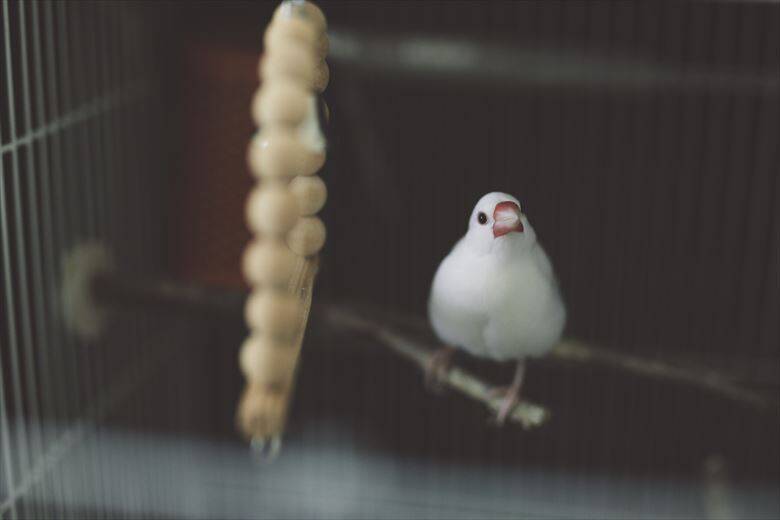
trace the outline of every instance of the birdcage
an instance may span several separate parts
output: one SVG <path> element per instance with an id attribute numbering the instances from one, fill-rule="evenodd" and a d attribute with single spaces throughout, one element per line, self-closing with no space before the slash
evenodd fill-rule
<path id="1" fill-rule="evenodd" d="M 302 345 L 287 374 L 295 372 L 271 453 L 240 407 L 253 395 L 238 358 L 253 321 L 245 324 L 243 307 L 254 282 L 242 274 L 243 253 L 258 227 L 245 222 L 245 205 L 252 188 L 253 94 L 260 87 L 276 3 L 2 0 L 0 162 L 0 514 L 4 518 L 122 517 L 285 518 L 774 518 L 780 515 L 780 411 L 777 398 L 780 381 L 780 162 L 780 8 L 771 2 L 323 1 L 329 48 L 317 118 L 327 139 L 327 160 L 318 174 L 326 183 L 328 201 L 320 213 L 328 238 L 316 261 L 306 252 L 298 285 L 307 308 L 314 290 Z M 517 195 L 552 260 L 569 315 L 563 340 L 549 356 L 529 361 L 522 399 L 503 426 L 496 426 L 490 388 L 509 378 L 510 366 L 458 354 L 441 393 L 427 388 L 422 371 L 439 341 L 428 325 L 426 306 L 436 266 L 465 231 L 469 213 L 482 194 L 497 190 Z"/>

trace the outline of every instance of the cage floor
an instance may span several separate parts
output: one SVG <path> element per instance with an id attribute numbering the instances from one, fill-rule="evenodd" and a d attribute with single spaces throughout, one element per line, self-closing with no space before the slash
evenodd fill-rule
<path id="1" fill-rule="evenodd" d="M 770 486 L 732 487 L 725 496 L 718 487 L 717 502 L 710 500 L 717 482 L 682 480 L 624 479 L 606 476 L 456 464 L 397 457 L 378 451 L 355 447 L 338 427 L 325 423 L 312 423 L 288 441 L 280 457 L 270 464 L 256 461 L 243 444 L 169 435 L 145 435 L 121 430 L 103 430 L 90 442 L 68 452 L 51 475 L 57 480 L 42 479 L 38 492 L 30 495 L 44 498 L 45 506 L 61 510 L 61 516 L 91 514 L 121 517 L 143 515 L 183 518 L 515 518 L 707 518 L 724 514 L 736 518 L 777 518 L 780 513 L 778 490 Z"/>

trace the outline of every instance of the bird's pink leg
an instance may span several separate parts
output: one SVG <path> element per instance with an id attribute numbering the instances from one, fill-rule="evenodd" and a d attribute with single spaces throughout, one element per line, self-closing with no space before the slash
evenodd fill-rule
<path id="1" fill-rule="evenodd" d="M 450 346 L 444 346 L 432 354 L 425 370 L 425 383 L 428 388 L 436 390 L 441 390 L 442 382 L 445 378 L 449 370 L 452 363 L 452 359 L 455 349 Z"/>
<path id="2" fill-rule="evenodd" d="M 496 418 L 497 425 L 503 425 L 509 415 L 520 401 L 521 392 L 524 379 L 525 367 L 525 360 L 519 360 L 517 364 L 515 374 L 510 386 L 505 388 L 496 389 L 495 394 L 503 395 L 503 399 Z"/>

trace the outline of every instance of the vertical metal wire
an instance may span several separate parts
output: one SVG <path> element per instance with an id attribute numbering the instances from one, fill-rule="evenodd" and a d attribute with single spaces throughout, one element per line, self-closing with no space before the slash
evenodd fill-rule
<path id="1" fill-rule="evenodd" d="M 31 257 L 29 262 L 33 270 L 33 303 L 37 317 L 41 316 L 43 291 L 42 280 L 39 269 L 40 253 L 40 231 L 37 182 L 36 178 L 37 172 L 34 165 L 34 143 L 30 142 L 26 151 L 27 162 L 26 177 L 28 185 L 28 213 Z M 23 301 L 22 307 L 25 318 L 25 327 L 29 342 L 27 376 L 29 397 L 33 405 L 30 411 L 31 419 L 38 428 L 33 440 L 37 452 L 33 465 L 42 464 L 44 435 L 42 430 L 40 409 L 42 405 L 38 396 L 38 390 L 42 385 L 34 367 L 35 359 L 40 357 L 40 349 L 33 355 L 32 334 L 30 326 L 30 313 L 34 310 L 25 300 L 27 289 L 21 286 Z M 29 133 L 33 127 L 31 103 L 31 89 L 29 79 L 25 7 L 27 3 L 19 3 L 20 46 L 22 77 L 21 89 L 23 100 L 25 126 Z M 45 491 L 45 485 L 33 487 L 41 492 L 32 493 L 34 501 L 42 504 Z M 43 326 L 40 317 L 36 322 L 36 339 L 41 342 Z M 28 264 L 20 259 L 20 263 L 25 271 Z M 22 222 L 21 217 L 19 223 L 20 229 Z M 21 206 L 21 195 L 18 200 Z M 22 229 L 18 232 L 23 236 Z"/>
<path id="2" fill-rule="evenodd" d="M 74 136 L 75 128 L 70 127 L 67 132 L 57 132 L 52 139 L 55 151 L 52 155 L 53 200 L 56 210 L 56 220 L 60 224 L 57 230 L 57 246 L 52 257 L 55 287 L 53 291 L 58 291 L 56 285 L 59 280 L 64 253 L 74 244 L 73 231 L 79 229 L 79 223 L 73 215 L 73 209 L 79 202 L 72 197 L 72 190 L 67 190 L 76 179 L 70 180 L 78 166 L 74 164 L 73 151 L 75 147 Z M 56 54 L 51 40 L 51 59 L 56 62 L 58 85 L 53 86 L 53 112 L 61 117 L 63 113 L 74 110 L 72 82 L 67 9 L 67 3 L 56 3 L 48 9 L 49 34 L 56 34 Z M 76 349 L 73 338 L 68 334 L 63 322 L 60 308 L 56 308 L 59 336 L 58 344 L 52 347 L 60 354 L 60 365 L 67 395 L 64 399 L 68 406 L 68 414 L 65 428 L 84 413 L 85 405 L 74 353 Z M 87 470 L 85 459 L 81 457 L 71 486 L 65 487 L 65 501 L 68 497 L 68 487 L 87 488 L 88 484 Z"/>
<path id="3" fill-rule="evenodd" d="M 119 236 L 115 217 L 118 212 L 109 210 L 116 201 L 116 178 L 122 176 L 124 164 L 120 155 L 122 149 L 118 133 L 119 117 L 115 115 L 99 119 L 100 148 L 104 155 L 104 171 L 97 177 L 100 179 L 98 195 L 103 202 L 100 212 L 103 228 L 102 242 L 112 251 L 117 251 L 116 245 L 112 242 L 115 237 Z M 115 45 L 120 33 L 118 22 L 118 4 L 100 3 L 97 7 L 98 21 L 96 25 L 100 27 L 95 44 L 98 48 L 99 77 L 97 81 L 101 91 L 108 92 L 114 90 L 119 83 L 120 60 L 115 58 L 121 55 L 121 46 Z M 99 376 L 100 387 L 105 387 L 109 385 L 112 375 L 100 371 Z M 115 467 L 113 454 L 107 450 L 108 459 L 103 462 L 110 468 Z M 112 483 L 108 486 L 116 485 Z"/>
<path id="4" fill-rule="evenodd" d="M 25 409 L 23 402 L 19 348 L 17 330 L 16 303 L 14 297 L 14 286 L 10 239 L 8 226 L 11 219 L 11 213 L 6 204 L 7 196 L 6 177 L 3 165 L 3 171 L 0 171 L 0 210 L 2 231 L 3 261 L 5 276 L 6 309 L 9 334 L 9 346 L 16 417 L 14 423 L 16 434 L 19 471 L 19 480 L 15 483 L 11 481 L 12 501 L 14 492 L 12 488 L 27 479 L 32 464 L 28 444 L 29 439 L 25 422 Z M 5 39 L 5 59 L 7 100 L 9 111 L 9 130 L 10 142 L 16 142 L 16 123 L 15 118 L 13 69 L 11 53 L 11 38 L 9 1 L 3 0 L 3 16 Z M 15 207 L 14 218 L 17 222 L 17 260 L 22 264 L 24 260 L 23 255 L 23 229 L 20 229 L 22 221 L 19 203 L 20 199 L 18 187 L 19 183 L 18 149 L 14 148 L 10 150 L 11 158 L 11 175 L 14 187 Z M 26 291 L 26 273 L 25 266 L 19 265 L 19 283 L 21 288 Z M 22 334 L 22 347 L 29 351 L 29 338 L 23 317 Z"/>
<path id="5" fill-rule="evenodd" d="M 82 189 L 74 192 L 74 199 L 80 202 L 74 208 L 79 208 L 83 227 L 77 231 L 76 241 L 93 241 L 97 235 L 96 195 L 91 182 L 98 158 L 89 129 L 95 118 L 84 120 L 80 125 L 80 133 L 75 135 L 79 145 L 74 154 L 74 171 L 68 176 L 71 183 L 79 178 L 78 186 Z M 75 72 L 73 97 L 80 100 L 96 99 L 100 93 L 89 89 L 89 67 L 92 62 L 88 45 L 85 45 L 85 28 L 82 24 L 82 15 L 86 10 L 77 5 L 70 10 L 68 36 L 73 38 L 70 44 L 77 51 L 78 63 L 73 65 Z M 105 514 L 104 505 L 101 499 L 102 482 L 97 476 L 101 463 L 98 458 L 97 441 L 97 425 L 93 422 L 88 422 L 83 442 L 86 459 L 89 463 L 87 478 L 92 503 L 98 515 Z M 80 340 L 75 357 L 85 389 L 85 411 L 98 397 L 101 390 L 97 384 L 94 376 L 95 351 L 100 349 L 101 345 L 89 345 Z M 77 132 L 79 128 L 74 128 L 73 133 Z M 94 26 L 89 32 L 94 32 Z M 103 117 L 101 113 L 97 118 Z"/>
<path id="6" fill-rule="evenodd" d="M 60 434 L 60 422 L 66 421 L 67 411 L 66 397 L 62 391 L 62 380 L 60 348 L 58 344 L 62 329 L 59 324 L 56 302 L 51 298 L 43 297 L 47 302 L 38 318 L 45 331 L 45 335 L 41 336 L 41 359 L 45 361 L 44 390 L 48 407 L 49 437 L 48 445 L 52 445 Z M 37 108 L 40 127 L 57 116 L 55 95 L 56 87 L 56 73 L 52 43 L 54 35 L 51 29 L 50 3 L 45 5 L 47 11 L 43 16 L 39 16 L 39 2 L 32 2 L 33 24 L 36 32 L 34 41 L 35 67 L 37 80 L 36 85 Z M 44 295 L 56 294 L 57 286 L 57 278 L 54 260 L 56 254 L 55 243 L 55 223 L 52 211 L 54 204 L 52 193 L 50 162 L 55 154 L 49 152 L 49 147 L 54 145 L 50 136 L 44 136 L 37 144 L 39 155 L 38 169 L 40 174 L 41 208 L 43 231 L 41 266 L 45 290 Z M 56 468 L 50 476 L 54 487 L 51 499 L 53 503 L 51 508 L 55 515 L 65 514 L 59 506 L 64 498 L 64 480 L 57 477 Z M 44 89 L 44 78 L 47 78 L 47 89 Z M 49 113 L 46 114 L 47 98 Z M 41 30 L 45 23 L 46 30 Z"/>
<path id="7" fill-rule="evenodd" d="M 57 433 L 55 422 L 61 415 L 61 408 L 54 396 L 58 395 L 52 387 L 57 378 L 53 372 L 50 357 L 52 342 L 50 318 L 52 314 L 45 304 L 46 294 L 51 294 L 52 274 L 46 272 L 47 262 L 44 260 L 52 254 L 51 239 L 46 240 L 42 237 L 52 237 L 52 223 L 50 199 L 47 141 L 43 140 L 32 144 L 30 151 L 32 157 L 37 147 L 38 153 L 37 173 L 40 177 L 40 198 L 42 202 L 40 207 L 42 234 L 33 238 L 34 250 L 33 256 L 37 259 L 34 276 L 39 288 L 38 306 L 36 308 L 38 329 L 39 359 L 41 374 L 42 406 L 48 421 L 47 427 L 46 444 L 50 445 L 56 439 Z M 31 18 L 34 31 L 33 40 L 34 69 L 36 78 L 35 98 L 38 117 L 37 126 L 42 127 L 47 119 L 45 114 L 44 69 L 41 47 L 44 33 L 40 30 L 43 22 L 39 16 L 39 2 L 31 2 Z M 48 479 L 52 482 L 52 498 L 62 492 L 61 483 L 52 476 Z M 56 507 L 51 507 L 55 514 L 61 513 Z"/>
<path id="8" fill-rule="evenodd" d="M 104 372 L 106 351 L 78 343 L 64 328 L 59 299 L 60 263 L 73 244 L 88 237 L 106 242 L 118 236 L 131 239 L 124 252 L 130 252 L 131 264 L 138 266 L 153 260 L 143 239 L 160 236 L 152 212 L 139 214 L 139 220 L 119 222 L 111 202 L 127 196 L 141 201 L 155 163 L 144 160 L 152 152 L 144 125 L 155 113 L 136 97 L 135 83 L 154 72 L 147 67 L 149 56 L 138 26 L 128 32 L 128 19 L 136 13 L 116 4 L 14 3 L 2 1 L 4 92 L 2 162 L 0 166 L 0 239 L 2 250 L 4 321 L 3 360 L 0 369 L 0 443 L 3 455 L 0 512 L 13 516 L 65 516 L 73 492 L 89 490 L 94 514 L 109 514 L 103 498 L 104 469 L 111 466 L 102 457 L 100 420 L 82 420 L 96 405 L 96 398 L 115 382 Z M 51 458 L 58 445 L 78 449 L 76 471 L 67 473 Z M 145 427 L 146 414 L 143 401 L 132 400 L 138 426 Z M 144 322 L 131 332 L 141 344 Z M 143 354 L 134 350 L 126 358 L 139 359 Z M 126 496 L 140 507 L 132 489 Z M 97 30 L 91 30 L 92 21 L 98 22 Z"/>
<path id="9" fill-rule="evenodd" d="M 5 387 L 3 359 L 0 355 L 0 440 L 2 445 L 3 461 L 3 478 L 0 482 L 4 486 L 0 489 L 3 493 L 0 497 L 4 508 L 0 509 L 0 514 L 10 513 L 10 518 L 17 518 L 17 510 L 14 492 L 15 481 L 11 453 L 12 440 L 11 439 L 9 411 L 5 395 Z M 4 157 L 0 154 L 0 193 L 0 228 L 2 232 L 3 246 L 2 252 L 7 252 L 7 244 L 5 223 L 7 213 L 5 207 L 4 180 L 5 178 Z M 4 31 L 6 26 L 4 9 L 2 20 Z M 2 123 L 0 119 L 0 135 L 3 135 Z M 3 283 L 8 284 L 8 275 Z M 9 341 L 13 340 L 9 330 Z M 6 317 L 10 327 L 10 318 Z M 4 261 L 4 269 L 8 263 Z"/>
<path id="10" fill-rule="evenodd" d="M 670 126 L 671 130 L 666 146 L 667 164 L 678 180 L 668 192 L 668 201 L 663 213 L 669 222 L 677 222 L 680 217 L 680 208 L 682 197 L 679 192 L 679 178 L 685 174 L 684 158 L 686 142 L 691 143 L 687 141 L 684 132 L 691 108 L 685 97 L 684 92 L 678 91 L 672 95 L 673 121 Z M 680 42 L 679 48 L 671 50 L 674 54 L 669 58 L 673 63 L 686 62 L 688 49 L 687 27 L 690 22 L 690 15 L 686 5 L 682 5 L 679 9 L 679 13 L 672 11 L 671 20 L 675 21 L 675 15 L 679 16 L 678 26 L 674 27 L 679 33 Z M 668 307 L 672 310 L 667 313 L 665 322 L 661 325 L 663 329 L 661 340 L 661 344 L 674 344 L 672 342 L 686 342 L 684 338 L 676 337 L 676 331 L 683 330 L 683 325 L 677 317 L 680 313 L 681 301 L 670 301 Z M 674 286 L 680 287 L 684 285 L 680 273 L 686 266 L 679 265 L 680 259 L 672 234 L 666 242 L 668 254 L 663 257 L 662 272 L 668 273 Z M 686 298 L 684 292 L 681 297 Z"/>
<path id="11" fill-rule="evenodd" d="M 746 109 L 748 113 L 744 142 L 750 166 L 747 180 L 743 206 L 745 210 L 744 219 L 735 231 L 741 255 L 735 262 L 737 271 L 740 275 L 734 282 L 728 295 L 733 303 L 730 312 L 735 318 L 739 341 L 757 349 L 757 354 L 762 357 L 768 354 L 764 350 L 769 343 L 762 342 L 763 319 L 773 319 L 761 315 L 772 311 L 768 295 L 770 291 L 761 291 L 761 287 L 772 287 L 776 295 L 779 286 L 776 280 L 769 279 L 773 265 L 777 274 L 780 264 L 771 261 L 773 254 L 772 245 L 778 243 L 777 224 L 780 213 L 777 209 L 776 189 L 778 180 L 777 155 L 778 122 L 780 118 L 780 91 L 759 92 L 748 101 Z M 764 17 L 759 39 L 762 64 L 773 63 L 777 75 L 776 55 L 772 56 L 768 51 L 771 47 L 769 40 L 771 28 L 769 17 Z M 733 172 L 739 171 L 742 166 L 737 155 L 731 162 Z M 762 222 L 768 218 L 772 224 L 762 230 Z M 727 207 L 728 200 L 723 200 L 723 208 Z M 770 261 L 763 265 L 762 258 Z"/>
<path id="12" fill-rule="evenodd" d="M 138 165 L 139 154 L 138 143 L 139 135 L 134 132 L 142 130 L 135 126 L 139 113 L 132 105 L 119 113 L 124 144 L 129 153 L 122 162 L 128 167 L 120 178 L 120 190 L 128 199 L 141 200 L 136 198 L 140 193 L 133 188 L 138 185 L 143 174 Z M 135 61 L 137 54 L 132 46 L 138 43 L 135 32 L 135 12 L 125 4 L 120 4 L 118 11 L 121 22 L 118 27 L 122 47 L 128 46 L 128 62 L 122 70 L 134 77 L 138 72 L 138 65 Z M 138 215 L 131 226 L 125 231 L 130 239 L 130 246 L 134 256 L 133 260 L 137 262 L 141 255 L 140 229 L 138 221 L 146 219 L 148 214 Z M 139 395 L 134 395 L 129 402 L 133 420 L 140 428 L 143 424 L 143 405 Z M 132 316 L 133 342 L 140 344 L 144 335 L 142 328 L 144 324 L 140 316 Z M 140 499 L 135 495 L 138 489 L 126 489 L 125 496 L 128 510 L 137 510 Z M 142 353 L 134 348 L 128 355 L 131 371 L 140 366 Z M 138 457 L 142 449 L 138 438 L 134 436 L 131 440 L 131 450 Z M 140 375 L 134 371 L 131 377 L 136 378 Z"/>
<path id="13" fill-rule="evenodd" d="M 105 122 L 108 115 L 104 114 L 93 121 L 93 136 L 91 141 L 94 145 L 95 162 L 96 166 L 93 170 L 93 186 L 92 195 L 96 201 L 95 214 L 94 218 L 96 235 L 99 241 L 107 247 L 108 236 L 106 211 L 107 207 L 103 187 L 105 178 L 110 175 L 112 166 L 109 161 L 105 136 Z M 94 73 L 92 78 L 95 95 L 101 96 L 109 91 L 109 86 L 105 80 L 104 72 L 106 64 L 103 37 L 106 28 L 103 22 L 101 4 L 96 4 L 93 9 L 92 16 L 93 27 L 92 38 L 86 44 L 94 50 L 89 60 L 94 64 Z M 95 426 L 96 432 L 96 444 L 95 448 L 99 454 L 99 471 L 96 477 L 100 487 L 98 494 L 102 498 L 106 496 L 107 477 L 103 470 L 108 467 L 104 454 L 104 430 L 101 423 L 97 422 Z M 109 383 L 105 373 L 107 350 L 109 346 L 107 341 L 100 341 L 95 350 L 95 386 L 98 393 L 101 388 L 106 388 Z M 100 504 L 105 516 L 108 512 L 105 501 L 101 499 Z"/>
<path id="14" fill-rule="evenodd" d="M 650 115 L 652 128 L 650 135 L 651 142 L 648 146 L 648 161 L 651 167 L 647 174 L 649 182 L 647 188 L 647 205 L 652 208 L 661 208 L 666 204 L 667 198 L 664 192 L 665 185 L 662 181 L 663 177 L 660 172 L 665 171 L 669 166 L 665 161 L 666 150 L 662 130 L 667 123 L 667 117 L 669 104 L 668 99 L 659 92 L 653 91 Z M 656 318 L 649 321 L 645 336 L 646 344 L 654 346 L 660 344 L 662 332 L 662 325 L 665 315 L 656 311 L 659 307 L 658 288 L 654 288 L 652 299 L 643 311 L 644 315 L 649 316 L 651 312 L 656 312 Z M 666 4 L 656 8 L 658 10 L 654 30 L 658 36 L 651 42 L 657 46 L 657 58 L 660 63 L 666 58 L 667 46 L 664 42 L 669 40 L 660 37 L 664 23 L 670 16 L 669 6 Z M 645 252 L 649 255 L 652 248 L 661 243 L 661 226 L 652 226 L 645 242 Z M 647 291 L 651 290 L 651 273 L 647 272 L 645 276 L 643 288 Z M 658 256 L 658 252 L 653 250 L 653 264 Z"/>
<path id="15" fill-rule="evenodd" d="M 2 358 L 0 358 L 0 445 L 4 455 L 3 460 L 4 464 L 2 469 L 4 474 L 5 494 L 0 495 L 0 499 L 9 501 L 9 506 L 8 511 L 12 519 L 17 517 L 16 502 L 12 495 L 14 490 L 14 473 L 12 468 L 11 455 L 11 446 L 9 422 L 5 394 L 4 370 L 2 364 Z M 4 175 L 2 161 L 0 161 L 0 176 Z M 0 209 L 0 216 L 5 215 Z"/>
<path id="16" fill-rule="evenodd" d="M 122 145 L 124 139 L 121 112 L 108 120 L 108 124 L 110 129 L 109 142 L 111 148 L 112 170 L 110 174 L 106 176 L 106 198 L 114 205 L 119 204 L 121 189 L 118 180 L 125 178 L 127 174 L 125 149 Z M 115 58 L 108 61 L 108 81 L 112 90 L 122 83 L 122 66 L 117 56 L 125 57 L 122 51 L 122 26 L 121 22 L 122 12 L 121 5 L 113 4 L 110 8 L 105 6 L 106 18 L 105 23 L 109 37 L 106 47 L 107 54 Z M 109 216 L 108 226 L 110 237 L 118 237 L 123 235 L 116 211 L 112 211 Z M 122 490 L 114 504 L 121 510 L 128 510 L 129 505 L 126 500 L 126 493 Z M 109 242 L 112 251 L 122 251 L 118 243 Z"/>

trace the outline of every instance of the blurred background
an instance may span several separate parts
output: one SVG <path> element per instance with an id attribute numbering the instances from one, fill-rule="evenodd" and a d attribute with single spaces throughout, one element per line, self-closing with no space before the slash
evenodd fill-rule
<path id="1" fill-rule="evenodd" d="M 249 239 L 242 206 L 253 182 L 245 164 L 246 146 L 255 129 L 249 113 L 264 32 L 276 2 L 49 2 L 2 0 L 1 47 L 0 294 L 0 512 L 3 517 L 321 517 L 776 518 L 780 513 L 779 410 L 764 415 L 690 388 L 625 376 L 608 370 L 531 364 L 524 393 L 553 410 L 551 423 L 533 432 L 490 426 L 485 408 L 455 394 L 432 395 L 415 367 L 361 338 L 339 335 L 313 321 L 307 333 L 283 453 L 272 465 L 257 465 L 233 424 L 243 380 L 236 357 L 245 332 L 241 320 L 145 311 L 123 313 L 99 341 L 83 342 L 66 332 L 59 290 L 63 258 L 79 243 L 99 241 L 111 250 L 121 271 L 241 290 L 240 254 Z M 686 359 L 737 375 L 742 383 L 776 398 L 780 384 L 780 5 L 770 2 L 385 1 L 320 1 L 329 22 L 331 82 L 324 96 L 331 113 L 325 178 L 330 196 L 322 215 L 329 231 L 315 291 L 315 302 L 344 302 L 424 317 L 430 281 L 439 262 L 465 230 L 469 212 L 483 193 L 498 190 L 518 196 L 555 266 L 569 310 L 568 335 L 625 353 L 665 359 Z M 496 384 L 510 380 L 512 367 L 463 358 L 465 364 Z"/>

